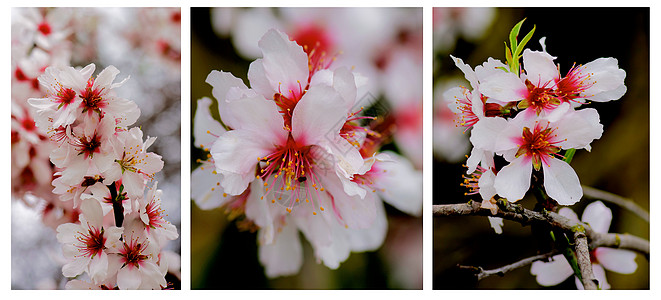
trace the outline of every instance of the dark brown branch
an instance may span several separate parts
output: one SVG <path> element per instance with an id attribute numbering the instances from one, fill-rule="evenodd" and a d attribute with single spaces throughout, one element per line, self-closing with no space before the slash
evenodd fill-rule
<path id="1" fill-rule="evenodd" d="M 538 212 L 523 208 L 522 206 L 504 201 L 499 202 L 499 208 L 494 216 L 490 210 L 481 208 L 481 202 L 470 201 L 469 203 L 441 205 L 434 205 L 432 209 L 434 217 L 447 216 L 492 216 L 518 222 L 523 225 L 529 225 L 533 223 L 538 223 L 547 224 L 553 227 L 561 229 L 573 235 L 577 228 L 581 227 L 585 228 L 585 234 L 589 240 L 591 249 L 598 247 L 606 247 L 626 249 L 636 251 L 647 256 L 649 255 L 649 241 L 638 237 L 627 234 L 605 233 L 599 233 L 592 230 L 590 226 L 584 223 L 572 220 L 553 212 Z"/>
<path id="2" fill-rule="evenodd" d="M 592 263 L 590 259 L 590 253 L 588 245 L 587 237 L 583 229 L 579 229 L 574 232 L 574 237 L 576 257 L 577 261 L 581 274 L 581 281 L 583 285 L 586 290 L 596 290 L 598 286 L 598 282 L 595 277 L 593 271 L 592 267 Z"/>
<path id="3" fill-rule="evenodd" d="M 647 222 L 649 222 L 649 214 L 646 210 L 639 206 L 632 200 L 604 191 L 587 186 L 583 185 L 582 187 L 584 196 L 589 198 L 602 200 L 608 202 L 618 205 L 628 210 Z"/>
<path id="4" fill-rule="evenodd" d="M 459 266 L 460 268 L 477 270 L 476 276 L 478 281 L 490 276 L 495 275 L 502 276 L 506 273 L 519 268 L 524 267 L 531 264 L 535 261 L 548 259 L 559 252 L 555 251 L 526 258 L 525 258 L 514 263 L 498 268 L 490 270 L 485 270 L 481 267 L 463 266 Z"/>

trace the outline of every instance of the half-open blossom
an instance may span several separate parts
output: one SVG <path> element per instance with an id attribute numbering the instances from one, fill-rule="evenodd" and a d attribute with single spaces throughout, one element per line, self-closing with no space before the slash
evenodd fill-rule
<path id="1" fill-rule="evenodd" d="M 596 279 L 598 280 L 600 289 L 610 289 L 610 285 L 607 281 L 605 269 L 622 274 L 631 274 L 636 271 L 637 267 L 635 260 L 636 255 L 633 251 L 604 247 L 598 247 L 590 251 L 593 271 Z M 552 260 L 548 262 L 537 261 L 532 264 L 530 273 L 536 276 L 536 279 L 539 284 L 545 286 L 550 286 L 559 284 L 575 273 L 569 263 L 563 255 L 559 254 L 552 257 Z M 585 209 L 582 216 L 582 221 L 590 225 L 595 232 L 602 233 L 607 233 L 611 223 L 612 217 L 612 211 L 599 200 L 588 205 Z M 574 221 L 578 221 L 578 216 L 570 209 L 565 207 L 560 209 L 559 214 L 568 218 Z M 576 285 L 580 290 L 584 288 L 578 277 L 575 277 Z"/>
<path id="2" fill-rule="evenodd" d="M 544 186 L 548 195 L 562 205 L 570 205 L 578 201 L 582 196 L 582 190 L 576 173 L 566 162 L 562 161 L 560 153 L 561 149 L 570 149 L 589 148 L 590 143 L 601 136 L 604 127 L 599 123 L 598 113 L 593 109 L 584 109 L 576 111 L 569 109 L 560 119 L 551 121 L 543 118 L 530 118 L 523 114 L 518 114 L 514 119 L 508 120 L 501 118 L 488 118 L 477 123 L 472 131 L 471 142 L 478 148 L 487 149 L 503 156 L 510 164 L 502 168 L 496 176 L 494 186 L 498 194 L 513 202 L 521 199 L 529 188 L 533 169 L 537 171 L 543 170 Z"/>
<path id="3" fill-rule="evenodd" d="M 62 269 L 63 275 L 69 277 L 74 277 L 86 271 L 94 282 L 100 282 L 106 278 L 108 269 L 108 260 L 107 249 L 113 247 L 120 242 L 120 237 L 122 233 L 122 229 L 114 226 L 103 227 L 103 213 L 100 204 L 95 200 L 84 200 L 81 205 L 80 224 L 69 223 L 60 225 L 57 229 L 57 239 L 62 244 L 63 254 L 69 261 Z"/>
<path id="4" fill-rule="evenodd" d="M 146 231 L 156 237 L 162 237 L 168 240 L 173 240 L 178 237 L 177 228 L 165 219 L 165 212 L 161 207 L 161 201 L 162 191 L 157 189 L 157 183 L 156 181 L 152 187 L 150 187 L 146 197 L 138 199 L 138 210 L 140 214 L 140 218 L 144 224 Z"/>

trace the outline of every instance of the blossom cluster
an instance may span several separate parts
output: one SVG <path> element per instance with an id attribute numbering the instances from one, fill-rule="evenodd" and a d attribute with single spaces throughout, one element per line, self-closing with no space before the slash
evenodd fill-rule
<path id="1" fill-rule="evenodd" d="M 75 277 L 86 271 L 91 282 L 76 280 L 68 282 L 67 288 L 166 288 L 165 273 L 178 276 L 179 255 L 164 249 L 167 241 L 178 238 L 177 228 L 164 220 L 165 214 L 160 202 L 162 193 L 152 181 L 154 174 L 164 167 L 160 156 L 146 150 L 156 138 L 143 139 L 141 128 L 129 128 L 141 114 L 135 103 L 117 96 L 114 91 L 126 81 L 113 83 L 119 71 L 111 65 L 94 77 L 95 64 L 76 69 L 68 66 L 78 62 L 103 61 L 106 56 L 97 52 L 97 27 L 111 12 L 80 8 L 14 8 L 12 14 L 12 198 L 20 201 L 42 217 L 43 223 L 57 230 L 57 240 L 61 243 L 66 262 L 56 258 L 53 263 L 63 263 L 62 274 L 67 277 Z M 54 288 L 52 279 L 36 278 L 41 281 L 24 287 L 47 286 Z M 51 252 L 45 244 L 38 251 Z"/>
<path id="2" fill-rule="evenodd" d="M 134 102 L 117 96 L 114 90 L 124 84 L 128 78 L 120 82 L 113 82 L 120 71 L 111 65 L 94 77 L 95 64 L 90 64 L 80 69 L 69 67 L 49 67 L 37 78 L 48 94 L 43 98 L 31 98 L 27 101 L 36 109 L 35 125 L 46 131 L 51 141 L 55 142 L 56 147 L 50 154 L 50 160 L 59 171 L 54 174 L 53 191 L 64 202 L 70 202 L 74 209 L 80 209 L 79 223 L 66 223 L 57 227 L 57 239 L 63 246 L 63 253 L 69 262 L 63 266 L 63 276 L 74 277 L 86 272 L 92 281 L 91 286 L 106 288 L 136 289 L 166 288 L 167 260 L 159 255 L 166 241 L 178 238 L 177 228 L 164 219 L 165 215 L 161 205 L 161 193 L 155 181 L 145 196 L 145 190 L 155 174 L 163 168 L 163 162 L 160 156 L 147 150 L 156 138 L 143 139 L 141 128 L 128 128 L 139 118 L 140 110 Z M 86 286 L 78 280 L 68 283 L 67 288 L 81 288 Z"/>
<path id="3" fill-rule="evenodd" d="M 453 87 L 442 94 L 445 99 L 455 99 L 448 107 L 454 112 L 456 125 L 470 134 L 471 153 L 466 162 L 467 172 L 463 185 L 470 190 L 465 194 L 479 194 L 482 199 L 482 207 L 495 213 L 498 209 L 497 198 L 503 198 L 511 202 L 519 201 L 530 191 L 534 192 L 540 207 L 555 212 L 559 205 L 566 206 L 573 205 L 583 198 L 583 191 L 577 174 L 569 164 L 575 152 L 580 149 L 591 150 L 591 143 L 602 136 L 603 130 L 598 111 L 584 106 L 592 102 L 605 102 L 620 99 L 626 92 L 625 80 L 626 72 L 619 68 L 616 58 L 599 58 L 583 65 L 574 65 L 563 72 L 553 56 L 546 51 L 545 38 L 540 39 L 541 51 L 524 48 L 534 32 L 534 28 L 520 41 L 516 41 L 523 20 L 511 30 L 509 47 L 506 42 L 506 62 L 491 58 L 473 69 L 459 58 L 451 56 L 455 64 L 463 73 L 471 87 Z M 624 274 L 632 274 L 636 269 L 635 252 L 601 247 L 590 251 L 592 267 L 602 289 L 610 289 L 604 269 Z M 576 272 L 564 254 L 558 254 L 546 261 L 535 261 L 530 269 L 539 284 L 547 286 L 560 284 Z M 583 213 L 583 222 L 589 224 L 596 233 L 607 233 L 612 217 L 611 211 L 601 201 L 588 204 Z M 489 216 L 490 222 L 496 233 L 502 233 L 503 219 Z M 578 222 L 576 214 L 569 208 L 564 207 L 557 212 L 563 216 Z M 584 288 L 577 276 L 576 282 L 577 288 Z"/>
<path id="4" fill-rule="evenodd" d="M 279 30 L 270 29 L 257 42 L 263 57 L 251 62 L 248 74 L 250 88 L 232 74 L 213 70 L 205 80 L 213 87 L 212 93 L 218 102 L 218 111 L 222 124 L 213 118 L 210 111 L 211 99 L 206 97 L 198 100 L 194 123 L 194 145 L 208 152 L 207 160 L 197 160 L 201 164 L 191 175 L 192 198 L 201 209 L 225 206 L 232 218 L 243 216 L 239 225 L 245 229 L 258 230 L 259 258 L 268 277 L 297 274 L 304 260 L 299 230 L 311 244 L 317 260 L 334 270 L 353 252 L 375 250 L 383 243 L 388 226 L 382 200 L 405 212 L 416 215 L 421 213 L 421 175 L 409 161 L 392 152 L 378 152 L 386 137 L 375 126 L 377 117 L 365 116 L 359 90 L 367 84 L 367 78 L 352 69 L 335 66 L 335 56 L 313 46 L 303 46 Z"/>
<path id="5" fill-rule="evenodd" d="M 591 101 L 602 102 L 620 99 L 626 91 L 624 83 L 626 72 L 619 68 L 616 58 L 600 58 L 583 65 L 574 65 L 563 74 L 555 62 L 556 58 L 547 52 L 544 37 L 540 41 L 542 51 L 529 50 L 525 45 L 532 35 L 534 29 L 519 44 L 514 38 L 507 50 L 507 64 L 492 58 L 473 69 L 458 58 L 452 57 L 456 65 L 464 74 L 471 88 L 455 87 L 445 92 L 444 97 L 454 99 L 450 106 L 457 116 L 457 126 L 465 127 L 465 131 L 470 132 L 470 141 L 473 147 L 467 162 L 467 176 L 464 185 L 470 188 L 472 194 L 480 194 L 486 206 L 494 205 L 490 201 L 496 194 L 512 202 L 522 199 L 531 186 L 543 188 L 546 195 L 561 205 L 572 205 L 582 198 L 582 190 L 578 176 L 568 163 L 576 150 L 581 149 L 591 150 L 590 144 L 601 137 L 603 130 L 597 110 L 582 107 Z M 505 163 L 501 164 L 498 157 L 504 158 Z M 521 22 L 515 29 L 517 35 Z M 518 65 L 521 58 L 523 66 Z"/>

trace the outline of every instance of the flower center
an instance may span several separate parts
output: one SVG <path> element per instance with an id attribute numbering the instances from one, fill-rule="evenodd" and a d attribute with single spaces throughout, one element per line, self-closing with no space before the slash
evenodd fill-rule
<path id="1" fill-rule="evenodd" d="M 123 265 L 122 267 L 126 266 L 139 268 L 142 263 L 150 257 L 142 253 L 144 252 L 148 245 L 148 242 L 140 243 L 137 238 L 135 239 L 130 239 L 127 244 L 124 240 L 123 247 L 120 251 L 120 255 L 122 259 Z"/>
<path id="2" fill-rule="evenodd" d="M 463 97 L 455 97 L 456 106 L 459 111 L 459 118 L 455 120 L 457 126 L 466 127 L 466 131 L 472 127 L 479 119 L 472 110 L 472 106 L 471 94 L 466 88 L 462 88 L 463 92 Z"/>
<path id="3" fill-rule="evenodd" d="M 95 132 L 93 136 L 90 137 L 84 136 L 76 140 L 75 145 L 78 149 L 78 152 L 85 155 L 85 158 L 92 157 L 94 153 L 99 153 L 101 144 L 101 136 Z"/>
<path id="4" fill-rule="evenodd" d="M 73 102 L 74 98 L 76 97 L 76 93 L 74 90 L 67 88 L 61 88 L 54 97 L 56 103 L 59 103 L 58 109 L 64 106 L 65 107 Z"/>
<path id="5" fill-rule="evenodd" d="M 164 221 L 163 216 L 164 210 L 152 199 L 147 205 L 145 209 L 145 211 L 149 219 L 149 224 L 150 228 L 163 228 L 163 225 Z"/>
<path id="6" fill-rule="evenodd" d="M 105 247 L 104 245 L 106 240 L 104 236 L 104 229 L 91 226 L 88 231 L 88 233 L 79 232 L 79 235 L 76 236 L 76 239 L 82 243 L 82 245 L 77 245 L 78 249 L 82 256 L 91 257 L 93 258 L 96 255 L 101 253 Z"/>
<path id="7" fill-rule="evenodd" d="M 83 90 L 79 96 L 82 100 L 81 107 L 83 107 L 83 113 L 89 111 L 96 111 L 101 117 L 102 115 L 101 108 L 105 107 L 107 103 L 106 102 L 101 95 L 103 89 L 100 90 L 96 89 L 92 89 L 94 81 L 92 78 L 88 82 L 87 87 Z"/>
<path id="8" fill-rule="evenodd" d="M 479 181 L 482 175 L 489 170 L 479 165 L 478 165 L 473 173 L 468 176 L 464 174 L 462 176 L 464 180 L 460 185 L 468 189 L 468 192 L 465 192 L 464 195 L 474 195 L 479 193 Z"/>
<path id="9" fill-rule="evenodd" d="M 287 207 L 286 210 L 290 213 L 292 208 L 300 203 L 303 199 L 309 203 L 314 193 L 323 192 L 324 188 L 318 186 L 319 178 L 315 175 L 314 168 L 318 167 L 315 158 L 317 155 L 314 147 L 309 145 L 303 146 L 297 144 L 290 134 L 285 145 L 276 148 L 274 152 L 267 156 L 258 159 L 261 163 L 259 174 L 255 177 L 264 179 L 265 193 L 262 199 L 271 195 L 273 203 L 277 202 Z M 269 189 L 268 179 L 272 179 Z"/>
<path id="10" fill-rule="evenodd" d="M 590 79 L 592 74 L 582 74 L 580 71 L 580 65 L 577 67 L 573 65 L 568 74 L 557 82 L 556 93 L 557 97 L 563 101 L 568 102 L 580 97 L 582 98 L 588 96 L 581 96 L 581 92 L 582 93 L 596 83 Z M 577 101 L 579 103 L 583 102 Z"/>
<path id="11" fill-rule="evenodd" d="M 520 102 L 519 101 L 518 108 L 523 109 L 530 107 L 535 110 L 538 116 L 542 110 L 551 110 L 557 107 L 561 102 L 556 96 L 552 88 L 546 88 L 547 84 L 539 87 L 532 84 L 530 81 L 526 80 L 526 85 L 528 88 L 528 97 Z"/>
<path id="12" fill-rule="evenodd" d="M 535 170 L 539 171 L 541 167 L 541 162 L 548 164 L 547 160 L 555 155 L 560 151 L 560 147 L 556 146 L 557 143 L 564 141 L 558 138 L 554 128 L 549 127 L 549 123 L 545 122 L 545 126 L 542 125 L 541 122 L 537 121 L 532 131 L 528 127 L 524 127 L 521 138 L 517 141 L 520 146 L 516 153 L 516 157 L 523 155 L 532 159 Z"/>

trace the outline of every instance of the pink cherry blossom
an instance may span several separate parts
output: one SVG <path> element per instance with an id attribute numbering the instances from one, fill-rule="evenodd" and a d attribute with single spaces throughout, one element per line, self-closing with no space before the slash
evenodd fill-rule
<path id="1" fill-rule="evenodd" d="M 480 78 L 483 93 L 488 97 L 504 102 L 521 100 L 518 107 L 537 114 L 549 113 L 555 109 L 563 103 L 583 104 L 585 99 L 601 102 L 620 99 L 626 91 L 624 80 L 626 73 L 618 67 L 617 59 L 611 58 L 600 58 L 584 65 L 573 66 L 563 78 L 560 74 L 559 67 L 554 64 L 555 58 L 545 51 L 533 51 L 526 48 L 523 52 L 523 64 L 526 72 L 520 76 L 500 68 L 489 76 Z M 541 42 L 545 49 L 544 38 Z"/>
<path id="2" fill-rule="evenodd" d="M 109 261 L 109 269 L 117 271 L 117 286 L 121 289 L 160 289 L 166 287 L 167 283 L 164 277 L 167 270 L 167 266 L 159 264 L 158 257 L 159 250 L 152 240 L 148 236 L 144 228 L 143 222 L 137 214 L 129 214 L 125 220 L 124 229 L 122 236 L 122 242 L 111 250 L 112 255 Z"/>
<path id="3" fill-rule="evenodd" d="M 173 240 L 178 237 L 177 228 L 165 219 L 165 212 L 161 207 L 161 201 L 162 191 L 157 189 L 157 182 L 154 182 L 153 186 L 149 188 L 146 198 L 138 198 L 138 210 L 140 214 L 140 218 L 144 224 L 146 230 L 150 234 L 156 237 L 162 237 L 168 240 Z"/>
<path id="4" fill-rule="evenodd" d="M 81 205 L 80 224 L 69 223 L 60 225 L 57 229 L 57 238 L 59 242 L 63 244 L 63 253 L 69 261 L 62 269 L 64 276 L 73 277 L 78 275 L 85 271 L 88 273 L 94 282 L 100 282 L 106 278 L 108 271 L 108 258 L 107 249 L 112 247 L 119 242 L 122 229 L 114 226 L 104 227 L 102 223 L 103 215 L 100 204 L 94 200 L 84 200 Z"/>
<path id="5" fill-rule="evenodd" d="M 478 148 L 487 149 L 503 156 L 510 164 L 498 171 L 494 184 L 497 193 L 511 201 L 516 201 L 522 198 L 530 186 L 532 170 L 544 170 L 544 185 L 548 195 L 562 205 L 570 205 L 578 201 L 582 196 L 582 191 L 577 175 L 569 165 L 558 158 L 560 149 L 570 149 L 589 148 L 590 143 L 601 136 L 603 126 L 599 122 L 598 113 L 593 109 L 585 109 L 577 111 L 570 109 L 560 120 L 552 120 L 541 118 L 530 118 L 525 114 L 518 114 L 514 119 L 508 120 L 501 118 L 489 118 L 477 123 L 472 131 L 471 142 Z"/>
<path id="6" fill-rule="evenodd" d="M 117 133 L 113 146 L 115 159 L 105 173 L 107 181 L 116 181 L 121 180 L 128 194 L 129 198 L 135 199 L 139 196 L 142 196 L 145 186 L 145 182 L 152 180 L 155 173 L 159 172 L 163 167 L 164 163 L 159 155 L 152 152 L 147 152 L 147 148 L 152 145 L 156 138 L 154 137 L 148 137 L 143 143 L 143 133 L 139 128 L 135 127 L 127 131 L 122 131 Z"/>

